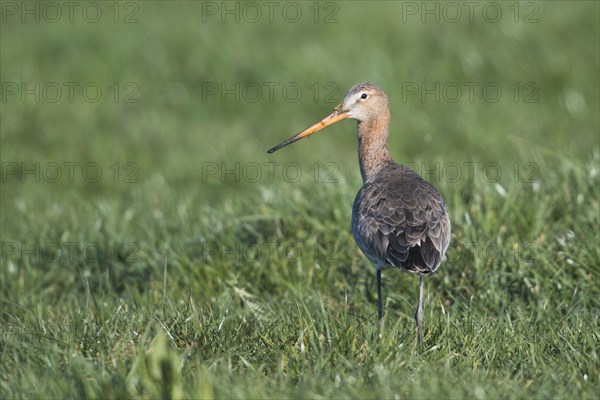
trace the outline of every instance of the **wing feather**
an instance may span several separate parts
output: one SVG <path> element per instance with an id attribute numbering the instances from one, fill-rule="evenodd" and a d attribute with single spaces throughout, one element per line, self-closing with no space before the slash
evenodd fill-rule
<path id="1" fill-rule="evenodd" d="M 392 168 L 387 168 L 373 179 L 365 183 L 357 195 L 354 203 L 352 227 L 355 240 L 363 252 L 375 265 L 380 267 L 389 266 L 399 267 L 421 274 L 429 274 L 437 269 L 448 246 L 450 238 L 450 223 L 442 197 L 434 187 L 411 170 L 395 163 Z"/>

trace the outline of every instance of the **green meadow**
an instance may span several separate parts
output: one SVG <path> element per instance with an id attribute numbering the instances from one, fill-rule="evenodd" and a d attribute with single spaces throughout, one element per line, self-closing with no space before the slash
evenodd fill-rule
<path id="1" fill-rule="evenodd" d="M 198 1 L 70 2 L 1 1 L 0 18 L 1 259 L 0 264 L 0 398 L 515 398 L 597 398 L 600 388 L 600 192 L 600 4 L 592 1 L 406 2 L 202 2 Z M 444 263 L 426 282 L 423 346 L 416 346 L 417 277 L 386 269 L 383 280 L 385 319 L 378 322 L 373 268 L 354 243 L 350 227 L 352 201 L 361 184 L 354 121 L 343 121 L 272 155 L 265 151 L 327 115 L 356 82 L 373 81 L 387 92 L 391 107 L 390 149 L 396 161 L 406 163 L 434 184 L 444 196 L 452 223 L 452 240 Z"/>

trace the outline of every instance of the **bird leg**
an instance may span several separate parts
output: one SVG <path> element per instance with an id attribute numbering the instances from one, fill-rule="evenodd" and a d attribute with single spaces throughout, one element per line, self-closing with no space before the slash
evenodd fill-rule
<path id="1" fill-rule="evenodd" d="M 376 282 L 377 286 L 378 302 L 378 313 L 379 319 L 380 321 L 383 317 L 382 297 L 381 292 L 381 269 L 376 269 Z"/>
<path id="2" fill-rule="evenodd" d="M 418 345 L 420 346 L 422 343 L 422 332 L 423 310 L 423 298 L 424 280 L 424 276 L 420 275 L 419 278 L 419 300 L 417 309 L 415 315 L 417 325 L 418 333 Z"/>

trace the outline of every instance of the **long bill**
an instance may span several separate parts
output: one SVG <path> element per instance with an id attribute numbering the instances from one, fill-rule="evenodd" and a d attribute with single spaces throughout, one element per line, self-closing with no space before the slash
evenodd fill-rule
<path id="1" fill-rule="evenodd" d="M 312 126 L 268 150 L 268 153 L 272 153 L 288 145 L 312 134 L 334 123 L 349 117 L 349 114 L 346 112 L 342 112 L 339 105 L 332 113 L 323 119 Z"/>

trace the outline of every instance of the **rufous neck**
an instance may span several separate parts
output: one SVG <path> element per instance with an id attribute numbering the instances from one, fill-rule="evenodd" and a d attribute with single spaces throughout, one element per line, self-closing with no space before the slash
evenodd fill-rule
<path id="1" fill-rule="evenodd" d="M 378 115 L 377 119 L 363 121 L 359 121 L 358 125 L 359 159 L 360 167 L 363 183 L 373 176 L 378 173 L 382 166 L 392 161 L 388 145 L 389 111 Z"/>

